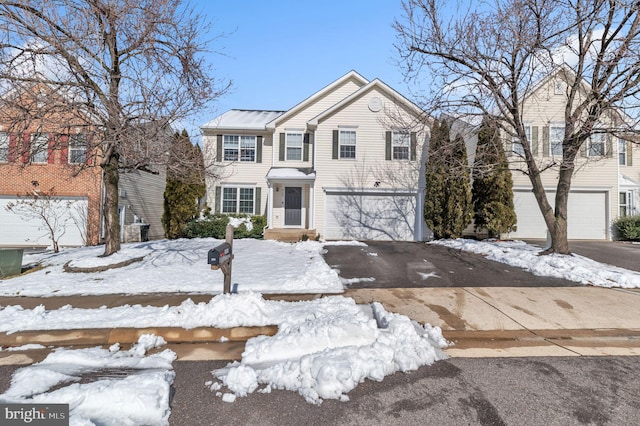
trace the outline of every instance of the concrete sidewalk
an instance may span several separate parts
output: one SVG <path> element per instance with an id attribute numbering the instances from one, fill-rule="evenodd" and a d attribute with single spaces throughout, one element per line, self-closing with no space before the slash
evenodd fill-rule
<path id="1" fill-rule="evenodd" d="M 453 357 L 546 356 L 612 355 L 640 355 L 640 290 L 581 287 L 489 287 L 349 289 L 343 295 L 355 299 L 357 303 L 366 304 L 376 301 L 381 302 L 388 311 L 404 314 L 419 322 L 441 327 L 446 338 L 454 344 L 446 352 Z M 181 360 L 223 359 L 228 360 L 240 358 L 246 339 L 259 334 L 275 334 L 277 327 L 240 327 L 232 329 L 199 328 L 190 330 L 167 327 L 143 329 L 97 329 L 19 332 L 12 334 L 0 333 L 0 348 L 16 347 L 31 343 L 45 345 L 47 349 L 0 352 L 0 364 L 26 364 L 39 361 L 54 347 L 63 346 L 83 347 L 100 345 L 107 346 L 117 342 L 125 347 L 135 342 L 140 334 L 151 333 L 163 336 Z M 141 304 L 155 306 L 178 305 L 190 297 L 196 303 L 209 301 L 213 295 L 161 295 L 140 295 L 80 296 L 45 298 L 12 298 L 0 297 L 0 306 L 17 305 L 32 308 L 41 304 L 47 309 L 56 309 L 67 304 L 79 308 L 91 308 Z M 309 300 L 323 295 L 265 295 L 264 298 L 286 300 Z"/>

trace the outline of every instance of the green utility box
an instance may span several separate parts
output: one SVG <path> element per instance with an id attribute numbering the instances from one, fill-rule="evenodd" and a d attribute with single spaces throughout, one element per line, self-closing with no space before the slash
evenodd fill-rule
<path id="1" fill-rule="evenodd" d="M 23 249 L 13 248 L 0 248 L 0 279 L 6 277 L 20 274 L 21 272 L 23 253 Z"/>

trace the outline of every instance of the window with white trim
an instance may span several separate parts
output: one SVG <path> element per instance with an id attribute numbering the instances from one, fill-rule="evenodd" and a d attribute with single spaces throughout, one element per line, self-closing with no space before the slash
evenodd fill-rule
<path id="1" fill-rule="evenodd" d="M 627 165 L 627 142 L 623 139 L 619 138 L 618 141 L 618 151 L 619 165 Z"/>
<path id="2" fill-rule="evenodd" d="M 223 140 L 224 161 L 255 162 L 256 144 L 256 136 L 234 135 L 224 135 Z"/>
<path id="3" fill-rule="evenodd" d="M 605 154 L 605 143 L 606 135 L 603 133 L 595 133 L 590 136 L 588 143 L 588 147 L 587 154 L 589 157 L 604 156 Z"/>
<path id="4" fill-rule="evenodd" d="M 286 132 L 286 160 L 293 161 L 302 161 L 303 141 L 303 134 L 300 132 Z"/>
<path id="5" fill-rule="evenodd" d="M 68 162 L 71 164 L 82 164 L 86 163 L 87 142 L 86 135 L 82 134 L 73 134 L 69 135 L 68 144 L 68 151 L 69 149 Z"/>
<path id="6" fill-rule="evenodd" d="M 622 218 L 622 216 L 627 216 L 632 215 L 632 204 L 631 206 L 632 198 L 632 191 L 619 192 L 619 214 Z"/>
<path id="7" fill-rule="evenodd" d="M 31 161 L 34 163 L 47 163 L 48 157 L 48 143 L 49 139 L 48 134 L 44 133 L 36 133 L 31 136 L 30 154 L 31 152 Z"/>
<path id="8" fill-rule="evenodd" d="M 339 159 L 356 159 L 356 130 L 354 129 L 345 130 L 344 128 L 339 131 Z"/>
<path id="9" fill-rule="evenodd" d="M 522 141 L 515 135 L 512 140 L 512 150 L 514 154 L 520 156 L 524 156 L 524 149 L 522 144 L 526 142 Z M 529 145 L 531 144 L 531 139 L 532 135 L 531 130 L 531 124 L 524 124 L 524 128 L 526 137 L 526 140 Z"/>
<path id="10" fill-rule="evenodd" d="M 222 207 L 221 212 L 228 214 L 237 213 L 254 214 L 254 198 L 255 192 L 253 187 L 222 187 Z"/>
<path id="11" fill-rule="evenodd" d="M 549 135 L 551 155 L 558 156 L 562 156 L 563 152 L 562 145 L 564 137 L 565 129 L 564 125 L 551 125 L 550 128 L 550 135 Z"/>
<path id="12" fill-rule="evenodd" d="M 9 158 L 9 146 L 10 138 L 8 133 L 4 132 L 0 132 L 0 162 L 8 162 Z"/>
<path id="13" fill-rule="evenodd" d="M 406 131 L 393 131 L 391 140 L 392 146 L 392 158 L 395 160 L 409 160 L 410 156 L 410 133 Z"/>

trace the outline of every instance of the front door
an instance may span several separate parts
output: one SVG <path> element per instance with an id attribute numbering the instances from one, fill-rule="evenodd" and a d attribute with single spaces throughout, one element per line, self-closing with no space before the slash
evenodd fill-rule
<path id="1" fill-rule="evenodd" d="M 285 187 L 285 226 L 300 226 L 301 224 L 302 191 L 302 187 Z"/>

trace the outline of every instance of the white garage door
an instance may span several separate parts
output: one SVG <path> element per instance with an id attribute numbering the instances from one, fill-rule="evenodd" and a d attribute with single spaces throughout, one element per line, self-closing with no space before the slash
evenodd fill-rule
<path id="1" fill-rule="evenodd" d="M 568 239 L 591 239 L 600 240 L 607 239 L 607 192 L 582 192 L 572 191 L 569 196 L 568 207 Z M 516 191 L 514 193 L 514 201 L 517 218 L 517 231 L 510 234 L 510 238 L 529 238 L 542 239 L 546 238 L 547 229 L 534 196 L 530 191 Z M 554 206 L 555 192 L 547 192 L 549 200 Z"/>
<path id="2" fill-rule="evenodd" d="M 39 201 L 32 208 L 19 204 L 17 213 L 8 211 L 7 205 L 20 203 L 19 198 L 0 196 L 0 246 L 52 246 L 49 230 L 42 218 L 38 217 L 40 214 L 46 218 L 53 227 L 60 246 L 83 246 L 86 234 L 87 202 L 86 197 L 62 197 L 49 201 Z"/>
<path id="3" fill-rule="evenodd" d="M 356 193 L 330 193 L 325 195 L 325 238 L 331 240 L 347 239 L 368 240 L 383 240 L 414 241 L 414 235 L 416 204 L 416 196 L 412 195 Z"/>

